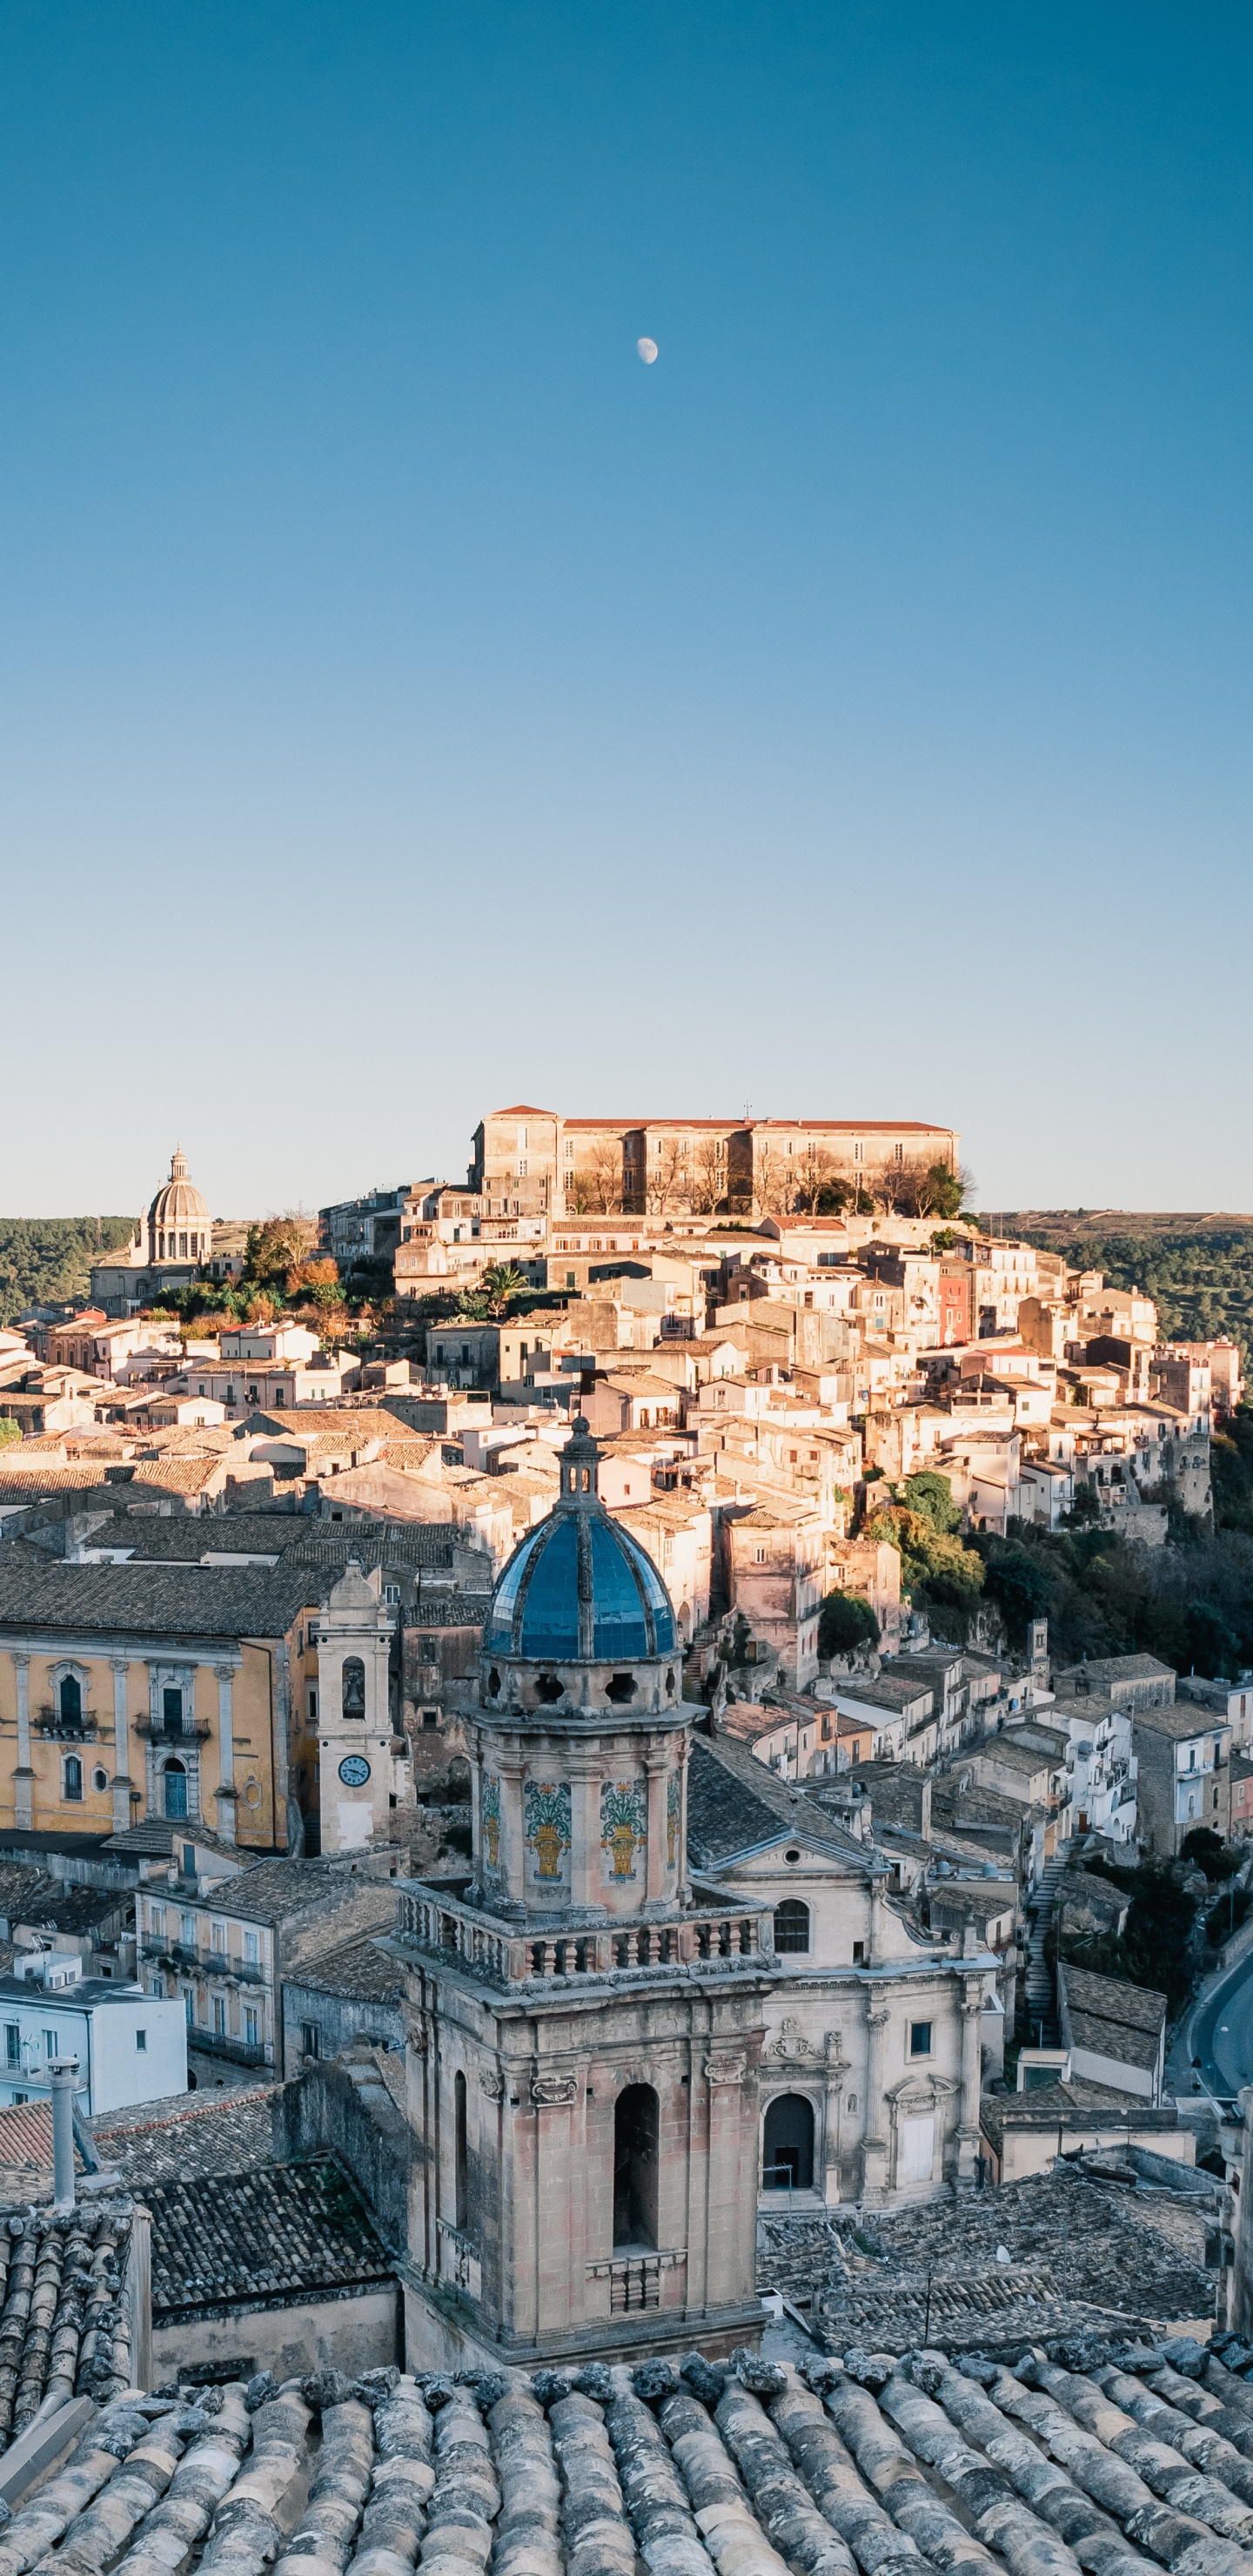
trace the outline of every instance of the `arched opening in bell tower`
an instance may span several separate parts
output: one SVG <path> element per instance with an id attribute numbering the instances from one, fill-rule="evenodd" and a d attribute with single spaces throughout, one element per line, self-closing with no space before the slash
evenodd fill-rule
<path id="1" fill-rule="evenodd" d="M 344 1718 L 363 1719 L 365 1714 L 365 1668 L 363 1659 L 356 1656 L 349 1656 L 344 1659 L 341 1678 L 341 1711 Z"/>
<path id="2" fill-rule="evenodd" d="M 787 2092 L 771 2102 L 764 2118 L 763 2185 L 766 2190 L 811 2189 L 813 2182 L 814 2141 L 814 2117 L 811 2103 L 803 2096 Z"/>
<path id="3" fill-rule="evenodd" d="M 614 2197 L 613 2238 L 615 2250 L 634 2247 L 655 2250 L 658 2244 L 659 2108 L 657 2091 L 645 2084 L 633 2084 L 620 2093 L 615 2108 Z"/>

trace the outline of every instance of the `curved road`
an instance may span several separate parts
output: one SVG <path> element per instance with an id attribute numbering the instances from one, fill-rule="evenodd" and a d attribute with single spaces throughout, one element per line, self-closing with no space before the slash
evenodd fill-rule
<path id="1" fill-rule="evenodd" d="M 1192 2062 L 1190 2074 L 1201 2078 L 1201 2088 L 1220 2097 L 1232 2098 L 1242 2086 L 1253 2083 L 1253 1950 L 1249 1951 L 1229 1970 L 1195 2008 L 1186 2027 L 1185 2051 Z"/>

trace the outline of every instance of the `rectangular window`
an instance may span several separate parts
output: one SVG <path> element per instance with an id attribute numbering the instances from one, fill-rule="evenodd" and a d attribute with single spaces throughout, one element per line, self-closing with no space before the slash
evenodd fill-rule
<path id="1" fill-rule="evenodd" d="M 183 1874 L 190 1879 L 195 1877 L 195 1848 L 185 1843 L 182 1848 L 183 1868 Z"/>
<path id="2" fill-rule="evenodd" d="M 180 1941 L 185 1947 L 195 1947 L 195 1918 L 190 1912 L 183 1912 L 180 1916 L 180 1928 L 179 1935 Z"/>
<path id="3" fill-rule="evenodd" d="M 861 1966 L 865 1964 L 865 1941 L 854 1941 L 852 1951 L 852 1961 L 855 1966 Z"/>
<path id="4" fill-rule="evenodd" d="M 227 2034 L 227 2008 L 225 2000 L 220 1997 L 213 1997 L 213 2029 L 216 2036 L 223 2037 Z"/>
<path id="5" fill-rule="evenodd" d="M 224 1954 L 226 1950 L 226 1928 L 224 1924 L 216 1921 L 212 1924 L 211 1939 L 211 1945 L 214 1952 L 220 1954 Z"/>
<path id="6" fill-rule="evenodd" d="M 245 2007 L 244 2014 L 244 2037 L 246 2045 L 256 2048 L 259 2043 L 259 2027 L 257 2011 Z"/>
<path id="7" fill-rule="evenodd" d="M 142 2027 L 136 2030 L 135 2038 L 136 2050 L 140 2053 L 147 2053 L 147 2029 Z"/>
<path id="8" fill-rule="evenodd" d="M 302 2052 L 306 2059 L 317 2059 L 320 2053 L 319 2044 L 319 2030 L 316 2024 L 307 2021 L 300 2024 Z"/>
<path id="9" fill-rule="evenodd" d="M 165 1918 L 165 1909 L 161 1906 L 151 1905 L 149 1915 L 150 1929 L 154 1935 L 164 1936 L 166 1927 Z"/>
<path id="10" fill-rule="evenodd" d="M 932 2023 L 928 2021 L 911 2022 L 910 2029 L 910 2057 L 925 2056 L 931 2054 L 932 2040 Z"/>
<path id="11" fill-rule="evenodd" d="M 5 2049 L 6 2063 L 11 2066 L 20 2064 L 21 2051 L 20 2044 L 20 2025 L 8 2022 L 5 2026 Z"/>
<path id="12" fill-rule="evenodd" d="M 42 2035 L 46 2057 L 51 2058 L 58 2056 L 57 2038 L 55 2030 L 45 2028 Z"/>
<path id="13" fill-rule="evenodd" d="M 308 1717 L 311 1724 L 316 1724 L 318 1711 L 318 1695 L 316 1689 L 310 1688 L 308 1692 Z"/>
<path id="14" fill-rule="evenodd" d="M 244 1957 L 246 1964 L 259 1965 L 259 1935 L 254 1931 L 245 1931 L 244 1938 Z"/>

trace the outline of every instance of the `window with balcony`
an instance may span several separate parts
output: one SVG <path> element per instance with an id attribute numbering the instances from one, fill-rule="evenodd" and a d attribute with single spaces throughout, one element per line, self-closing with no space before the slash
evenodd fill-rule
<path id="1" fill-rule="evenodd" d="M 246 1931 L 244 1935 L 244 1959 L 246 1964 L 255 1965 L 259 1964 L 259 1935 L 254 1931 Z"/>

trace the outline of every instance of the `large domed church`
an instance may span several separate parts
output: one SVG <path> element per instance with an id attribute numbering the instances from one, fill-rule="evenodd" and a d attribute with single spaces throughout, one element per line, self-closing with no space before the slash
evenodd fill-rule
<path id="1" fill-rule="evenodd" d="M 763 2000 L 777 1978 L 768 1904 L 689 1877 L 686 1816 L 691 1721 L 697 1712 L 683 1701 L 676 1617 L 660 1573 L 599 1500 L 596 1444 L 580 1419 L 562 1456 L 560 1497 L 551 1515 L 521 1541 L 498 1582 L 483 1635 L 478 1709 L 467 1727 L 474 1785 L 472 1879 L 454 1895 L 413 1881 L 401 1893 L 400 1939 L 409 1963 L 411 2123 L 426 2145 L 410 2219 L 408 2350 L 438 2364 L 698 2346 L 723 2351 L 761 2323 L 754 2287 L 758 2066 L 764 2035 Z"/>
<path id="2" fill-rule="evenodd" d="M 708 1712 L 683 1698 L 677 1619 L 660 1572 L 599 1499 L 597 1445 L 580 1419 L 563 1453 L 558 1504 L 517 1546 L 496 1585 L 483 1633 L 477 1707 L 465 1726 L 473 1780 L 472 1864 L 466 1881 L 402 1884 L 396 1946 L 406 1965 L 410 2126 L 415 2144 L 406 2281 L 408 2355 L 419 2368 L 728 2349 L 761 2326 L 753 2266 L 758 2206 L 817 2218 L 838 2204 L 881 2206 L 974 2187 L 979 2163 L 981 2069 L 999 2061 L 1004 2026 L 995 1959 L 973 1935 L 932 1934 L 900 1893 L 900 1864 L 736 1743 L 704 1732 Z"/>
<path id="3" fill-rule="evenodd" d="M 121 1316 L 136 1310 L 166 1289 L 190 1285 L 196 1278 L 214 1274 L 213 1221 L 206 1201 L 190 1179 L 188 1162 L 179 1144 L 172 1155 L 169 1175 L 137 1222 L 133 1236 L 121 1250 L 97 1256 L 91 1271 L 91 1301 L 107 1314 Z"/>

